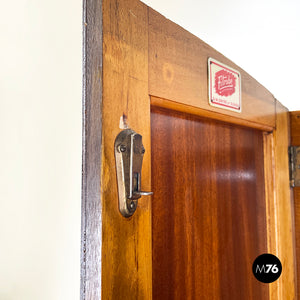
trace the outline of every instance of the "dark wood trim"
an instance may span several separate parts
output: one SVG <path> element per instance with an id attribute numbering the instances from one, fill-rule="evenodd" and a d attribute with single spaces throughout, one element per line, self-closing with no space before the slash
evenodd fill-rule
<path id="1" fill-rule="evenodd" d="M 101 149 L 102 135 L 102 50 L 102 0 L 84 0 L 83 3 L 83 135 L 82 170 L 82 209 L 81 242 L 81 286 L 80 288 L 81 300 L 90 299 L 101 299 L 101 266 L 102 222 L 101 195 L 100 191 L 101 187 L 101 173 L 102 153 Z"/>

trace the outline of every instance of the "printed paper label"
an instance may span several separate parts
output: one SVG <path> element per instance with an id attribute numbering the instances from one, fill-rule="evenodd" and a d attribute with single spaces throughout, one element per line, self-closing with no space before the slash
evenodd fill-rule
<path id="1" fill-rule="evenodd" d="M 241 112 L 241 76 L 239 72 L 209 57 L 208 62 L 209 84 L 209 101 L 210 105 L 221 108 L 226 109 L 237 112 Z"/>

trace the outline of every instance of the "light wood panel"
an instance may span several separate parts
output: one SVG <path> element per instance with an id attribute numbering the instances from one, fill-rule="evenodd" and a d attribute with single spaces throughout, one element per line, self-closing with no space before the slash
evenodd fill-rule
<path id="1" fill-rule="evenodd" d="M 129 0 L 103 0 L 103 101 L 102 180 L 101 192 L 102 196 L 102 221 L 103 227 L 102 236 L 102 299 L 152 299 L 151 277 L 151 220 L 150 205 L 151 197 L 143 197 L 139 201 L 138 207 L 133 217 L 126 219 L 118 212 L 118 198 L 114 151 L 114 141 L 118 133 L 128 126 L 143 136 L 143 141 L 146 151 L 144 157 L 142 173 L 142 189 L 147 190 L 151 189 L 150 174 L 150 103 L 148 95 L 148 8 L 139 1 Z"/>
<path id="2" fill-rule="evenodd" d="M 277 226 L 278 222 L 278 218 L 277 214 L 278 204 L 276 196 L 275 185 L 275 165 L 274 142 L 274 134 L 264 132 L 264 162 L 265 188 L 266 210 L 267 227 L 268 237 L 268 253 L 278 256 L 279 250 L 279 244 Z M 279 294 L 279 281 L 269 284 L 269 299 L 280 299 Z"/>
<path id="3" fill-rule="evenodd" d="M 300 271 L 300 187 L 296 187 L 293 192 L 294 196 L 294 213 L 295 233 L 295 241 L 296 261 L 296 278 L 297 286 L 296 284 L 297 289 L 297 293 L 299 294 L 300 286 L 300 275 L 299 277 Z"/>
<path id="4" fill-rule="evenodd" d="M 152 186 L 154 194 L 152 208 L 153 240 L 153 299 L 262 299 L 268 299 L 268 285 L 257 281 L 252 273 L 252 265 L 255 258 L 259 255 L 267 252 L 267 229 L 264 184 L 264 168 L 263 135 L 261 131 L 233 126 L 187 114 L 152 107 L 151 119 L 152 139 Z"/>
<path id="5" fill-rule="evenodd" d="M 295 265 L 295 255 L 293 213 L 292 197 L 289 185 L 288 147 L 290 142 L 289 134 L 290 130 L 289 111 L 276 100 L 276 128 L 274 131 L 274 175 L 275 181 L 274 185 L 275 189 L 274 206 L 274 212 L 269 215 L 271 219 L 271 225 L 269 234 L 276 243 L 277 245 L 273 249 L 281 261 L 283 268 L 282 273 L 278 281 L 270 284 L 270 289 L 274 291 L 273 299 L 296 299 L 296 288 Z"/>
<path id="6" fill-rule="evenodd" d="M 149 92 L 151 95 L 215 112 L 271 127 L 275 127 L 275 101 L 273 95 L 262 86 L 244 71 L 228 59 L 196 37 L 179 26 L 168 20 L 150 8 L 149 13 Z M 210 56 L 240 71 L 242 78 L 242 114 L 213 107 L 208 104 L 208 72 L 207 61 Z"/>

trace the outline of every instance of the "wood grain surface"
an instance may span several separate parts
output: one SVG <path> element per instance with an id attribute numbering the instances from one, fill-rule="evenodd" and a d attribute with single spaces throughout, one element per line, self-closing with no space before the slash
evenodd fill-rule
<path id="1" fill-rule="evenodd" d="M 288 111 L 280 102 L 276 101 L 276 128 L 273 133 L 274 135 L 274 189 L 275 194 L 274 201 L 274 211 L 267 217 L 272 218 L 272 228 L 269 234 L 276 243 L 277 245 L 277 255 L 281 261 L 283 268 L 284 268 L 282 274 L 278 280 L 270 285 L 270 289 L 277 288 L 277 293 L 273 295 L 271 299 L 296 299 L 295 255 L 294 232 L 293 211 L 292 196 L 289 184 L 288 148 L 290 144 L 290 124 Z"/>
<path id="2" fill-rule="evenodd" d="M 272 127 L 275 128 L 275 100 L 272 94 L 247 73 L 231 61 L 201 40 L 151 9 L 149 11 L 149 91 L 150 95 L 166 99 L 215 112 Z M 213 107 L 208 104 L 208 58 L 211 57 L 241 72 L 242 81 L 242 114 Z"/>
<path id="3" fill-rule="evenodd" d="M 299 277 L 300 271 L 300 187 L 296 187 L 295 189 L 294 187 L 294 205 L 295 233 L 295 237 L 296 265 L 296 270 L 297 278 L 296 276 L 297 284 L 297 292 L 299 295 L 300 287 L 300 275 Z"/>
<path id="4" fill-rule="evenodd" d="M 103 127 L 102 150 L 102 185 L 101 189 L 102 203 L 102 299 L 152 299 L 151 235 L 151 197 L 143 197 L 139 200 L 137 210 L 131 218 L 125 218 L 120 214 L 118 206 L 118 197 L 114 150 L 114 142 L 116 137 L 123 128 L 130 127 L 142 136 L 146 152 L 144 156 L 141 181 L 142 190 L 151 190 L 150 161 L 151 150 L 150 145 L 150 102 L 148 94 L 148 11 L 147 6 L 136 0 L 103 0 Z"/>
<path id="5" fill-rule="evenodd" d="M 188 105 L 182 103 L 169 100 L 158 97 L 152 96 L 151 99 L 151 104 L 158 107 L 169 109 L 177 111 L 191 114 L 220 121 L 223 121 L 230 124 L 234 124 L 244 126 L 249 128 L 253 128 L 262 130 L 268 132 L 272 132 L 273 128 L 274 127 L 254 122 L 250 120 L 238 118 L 230 115 L 226 114 L 227 113 L 224 109 L 222 113 L 210 110 Z"/>
<path id="6" fill-rule="evenodd" d="M 81 283 L 80 294 L 81 300 L 94 299 L 100 299 L 101 295 L 101 265 L 102 255 L 101 251 L 102 243 L 102 220 L 101 197 L 100 189 L 101 183 L 102 153 L 101 142 L 102 144 L 102 37 L 102 0 L 85 0 L 83 10 L 83 98 L 83 151 L 82 156 L 83 160 L 82 167 L 82 203 L 81 214 L 82 218 L 81 225 Z"/>
<path id="7" fill-rule="evenodd" d="M 152 164 L 152 188 L 154 192 L 152 207 L 153 245 L 153 299 L 268 299 L 268 285 L 258 282 L 252 274 L 252 263 L 257 256 L 267 251 L 267 237 L 264 175 L 263 133 L 260 131 L 228 125 L 186 114 L 152 107 L 151 120 Z"/>
<path id="8" fill-rule="evenodd" d="M 254 79 L 229 60 L 194 36 L 150 9 L 138 0 L 84 0 L 83 161 L 81 274 L 81 299 L 152 299 L 152 279 L 154 284 L 153 299 L 199 299 L 198 295 L 205 295 L 204 299 L 267 299 L 291 299 L 295 299 L 295 278 L 293 243 L 292 207 L 288 182 L 287 146 L 289 125 L 287 112 L 273 96 Z M 132 218 L 124 219 L 118 211 L 118 198 L 113 141 L 119 132 L 128 126 L 142 135 L 146 151 L 142 171 L 142 189 L 151 191 L 151 154 L 155 194 L 151 213 L 151 197 L 143 197 L 139 200 L 138 209 Z M 208 105 L 207 90 L 207 59 L 210 56 L 242 72 L 242 114 L 214 108 Z M 249 268 L 257 254 L 267 250 L 276 252 L 286 268 L 278 282 L 270 285 L 270 290 L 255 281 Z M 158 106 L 181 111 L 168 114 L 162 109 L 154 109 L 150 125 L 150 95 L 154 95 L 151 102 Z M 154 276 L 152 276 L 152 217 L 155 232 L 153 250 Z M 244 126 L 240 127 L 216 122 L 212 118 Z M 211 176 L 200 170 L 211 167 Z"/>
<path id="9" fill-rule="evenodd" d="M 297 282 L 297 291 L 299 295 L 300 287 L 300 187 L 296 187 L 293 189 L 294 211 L 295 233 L 295 244 L 296 250 Z M 300 146 L 300 111 L 289 112 L 290 117 L 291 139 L 291 145 L 296 146 Z"/>
<path id="10" fill-rule="evenodd" d="M 291 137 L 291 145 L 298 146 L 300 146 L 300 111 L 289 112 L 290 119 Z"/>

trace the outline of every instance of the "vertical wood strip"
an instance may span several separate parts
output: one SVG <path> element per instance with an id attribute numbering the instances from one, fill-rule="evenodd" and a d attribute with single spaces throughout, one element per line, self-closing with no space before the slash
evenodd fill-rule
<path id="1" fill-rule="evenodd" d="M 295 239 L 296 255 L 295 259 L 296 269 L 296 273 L 298 276 L 296 276 L 297 280 L 297 286 L 296 284 L 297 289 L 297 293 L 299 293 L 300 287 L 300 277 L 299 279 L 300 269 L 300 187 L 295 187 L 294 190 L 294 198 L 293 196 L 294 204 L 294 214 L 295 234 Z"/>
<path id="2" fill-rule="evenodd" d="M 150 163 L 151 152 L 150 145 L 150 100 L 148 94 L 148 10 L 147 6 L 137 0 L 103 0 L 103 105 L 102 174 L 101 178 L 102 182 L 101 190 L 103 219 L 102 262 L 102 299 L 152 299 L 151 246 L 151 197 L 143 197 L 139 199 L 137 210 L 131 218 L 124 218 L 120 213 L 118 207 L 118 197 L 114 150 L 114 141 L 119 132 L 128 126 L 143 136 L 143 142 L 146 152 L 144 156 L 141 181 L 142 189 L 151 190 Z"/>
<path id="3" fill-rule="evenodd" d="M 293 189 L 294 211 L 294 216 L 295 232 L 296 260 L 297 272 L 298 276 L 296 276 L 297 280 L 297 290 L 299 294 L 300 280 L 300 226 L 300 187 L 296 187 Z M 299 111 L 290 112 L 291 136 L 291 145 L 296 146 L 300 146 L 300 111 Z"/>
<path id="4" fill-rule="evenodd" d="M 275 194 L 274 187 L 274 183 L 275 179 L 273 169 L 274 171 L 274 140 L 273 133 L 264 133 L 264 164 L 265 186 L 266 212 L 267 220 L 268 242 L 268 251 L 276 256 L 277 250 L 277 244 L 276 239 L 277 235 L 272 232 L 276 227 L 275 225 L 273 229 L 273 224 L 275 224 L 277 220 L 273 220 L 274 210 L 274 198 Z"/>
<path id="5" fill-rule="evenodd" d="M 275 195 L 275 165 L 274 142 L 274 137 L 273 133 L 264 133 L 264 160 L 265 188 L 266 210 L 267 225 L 268 239 L 268 253 L 275 254 L 278 258 L 279 254 L 279 243 L 278 236 L 279 238 L 278 227 L 278 206 L 277 199 Z M 280 295 L 279 293 L 280 289 L 278 280 L 273 283 L 269 284 L 269 299 L 280 299 Z"/>
<path id="6" fill-rule="evenodd" d="M 296 299 L 296 286 L 295 267 L 294 263 L 295 259 L 294 238 L 293 229 L 293 208 L 291 194 L 289 183 L 288 147 L 290 142 L 289 135 L 290 126 L 289 119 L 289 114 L 286 108 L 276 101 L 276 128 L 274 131 L 274 151 L 275 173 L 275 190 L 274 205 L 276 209 L 273 213 L 278 222 L 273 224 L 275 230 L 273 234 L 277 234 L 278 248 L 278 256 L 281 261 L 283 268 L 282 273 L 278 281 L 278 299 Z M 275 282 L 270 285 L 276 285 L 277 283 Z"/>
<path id="7" fill-rule="evenodd" d="M 100 185 L 102 150 L 101 152 L 102 129 L 102 22 L 102 0 L 84 0 L 83 5 L 83 130 L 82 195 L 81 256 L 81 300 L 90 299 L 100 299 L 101 295 L 101 249 L 102 237 Z"/>
<path id="8" fill-rule="evenodd" d="M 300 146 L 300 111 L 293 111 L 295 112 L 290 112 L 291 133 L 291 144 L 294 146 Z"/>

